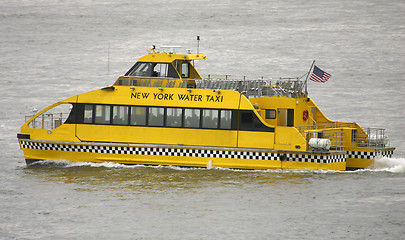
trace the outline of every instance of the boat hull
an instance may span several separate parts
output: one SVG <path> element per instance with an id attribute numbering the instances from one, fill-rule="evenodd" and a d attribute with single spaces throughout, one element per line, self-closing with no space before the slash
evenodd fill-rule
<path id="1" fill-rule="evenodd" d="M 340 152 L 319 153 L 309 152 L 294 152 L 249 148 L 227 148 L 196 146 L 172 145 L 136 144 L 106 143 L 88 142 L 84 143 L 72 142 L 49 141 L 26 139 L 20 139 L 20 145 L 24 153 L 27 164 L 32 163 L 38 160 L 63 160 L 89 162 L 111 162 L 123 164 L 166 165 L 190 167 L 217 167 L 239 169 L 311 169 L 334 170 L 346 170 L 346 152 Z"/>

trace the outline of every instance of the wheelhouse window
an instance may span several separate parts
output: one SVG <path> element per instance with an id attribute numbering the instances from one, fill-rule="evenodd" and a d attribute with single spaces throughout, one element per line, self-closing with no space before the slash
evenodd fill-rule
<path id="1" fill-rule="evenodd" d="M 189 64 L 188 62 L 184 62 L 182 63 L 181 72 L 181 76 L 184 78 L 189 78 Z"/>
<path id="2" fill-rule="evenodd" d="M 152 72 L 152 63 L 144 62 L 137 62 L 131 70 L 127 72 L 126 76 L 151 76 Z"/>
<path id="3" fill-rule="evenodd" d="M 206 109 L 204 109 L 203 112 L 202 124 L 202 128 L 218 128 L 218 110 Z"/>
<path id="4" fill-rule="evenodd" d="M 179 78 L 179 77 L 175 69 L 171 63 L 160 63 L 142 62 L 138 62 L 124 75 L 127 76 L 150 77 L 154 77 L 173 78 Z"/>
<path id="5" fill-rule="evenodd" d="M 181 127 L 182 125 L 182 108 L 167 108 L 166 117 L 166 126 L 171 127 Z"/>
<path id="6" fill-rule="evenodd" d="M 128 124 L 128 107 L 126 106 L 113 106 L 113 119 L 112 123 L 116 125 L 124 125 Z"/>
<path id="7" fill-rule="evenodd" d="M 163 126 L 164 124 L 164 108 L 162 107 L 149 107 L 149 116 L 148 125 L 151 126 Z"/>
<path id="8" fill-rule="evenodd" d="M 145 126 L 146 124 L 147 108 L 145 107 L 131 107 L 130 124 L 130 125 L 141 126 Z"/>
<path id="9" fill-rule="evenodd" d="M 184 127 L 189 128 L 199 128 L 200 126 L 200 109 L 185 109 L 184 112 Z"/>
<path id="10" fill-rule="evenodd" d="M 96 105 L 95 108 L 95 123 L 100 124 L 109 124 L 110 122 L 110 111 L 111 107 L 108 105 Z"/>
<path id="11" fill-rule="evenodd" d="M 153 77 L 167 77 L 168 75 L 168 64 L 159 63 L 155 65 L 153 71 Z"/>

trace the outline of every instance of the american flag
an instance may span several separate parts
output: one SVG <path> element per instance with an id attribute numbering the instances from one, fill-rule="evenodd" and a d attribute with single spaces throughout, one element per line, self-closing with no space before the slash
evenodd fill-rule
<path id="1" fill-rule="evenodd" d="M 314 68 L 312 73 L 310 77 L 310 81 L 311 80 L 315 82 L 323 82 L 323 83 L 327 81 L 331 76 L 332 75 L 326 72 L 325 72 L 319 68 L 315 65 L 314 64 Z"/>

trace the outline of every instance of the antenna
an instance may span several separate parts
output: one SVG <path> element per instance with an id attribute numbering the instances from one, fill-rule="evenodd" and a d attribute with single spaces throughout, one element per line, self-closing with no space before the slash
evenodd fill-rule
<path id="1" fill-rule="evenodd" d="M 107 60 L 107 70 L 106 81 L 105 85 L 108 86 L 108 80 L 110 73 L 110 39 L 108 42 Z"/>
<path id="2" fill-rule="evenodd" d="M 199 54 L 199 46 L 200 40 L 200 36 L 197 36 L 197 54 Z"/>
<path id="3" fill-rule="evenodd" d="M 107 76 L 109 76 L 110 62 L 109 64 L 110 58 L 110 40 L 108 43 L 108 49 L 107 64 Z"/>

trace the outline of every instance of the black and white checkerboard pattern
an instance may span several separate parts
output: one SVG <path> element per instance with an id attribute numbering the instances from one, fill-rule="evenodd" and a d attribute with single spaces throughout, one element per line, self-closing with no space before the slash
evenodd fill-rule
<path id="1" fill-rule="evenodd" d="M 284 154 L 287 160 L 291 161 L 291 160 L 295 161 L 304 162 L 322 163 L 326 163 L 345 162 L 346 160 L 346 154 L 325 155 L 321 155 L 303 154 Z"/>
<path id="2" fill-rule="evenodd" d="M 354 151 L 348 151 L 347 156 L 349 158 L 368 159 L 373 159 L 380 156 L 387 157 L 392 157 L 393 153 L 393 150 L 390 150 L 386 151 L 380 151 L 372 152 Z"/>
<path id="3" fill-rule="evenodd" d="M 56 151 L 69 151 L 78 152 L 97 153 L 118 154 L 141 155 L 170 156 L 196 157 L 217 158 L 245 159 L 264 160 L 277 160 L 303 162 L 322 163 L 346 162 L 346 154 L 325 155 L 317 154 L 288 154 L 272 152 L 246 151 L 218 150 L 202 149 L 180 148 L 158 147 L 146 147 L 124 146 L 110 146 L 92 145 L 70 144 L 64 144 L 42 143 L 38 142 L 21 140 L 22 148 Z"/>

